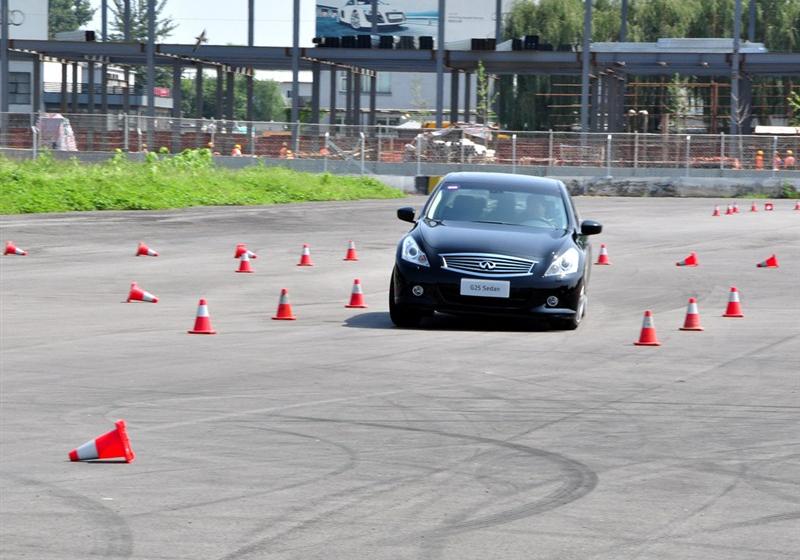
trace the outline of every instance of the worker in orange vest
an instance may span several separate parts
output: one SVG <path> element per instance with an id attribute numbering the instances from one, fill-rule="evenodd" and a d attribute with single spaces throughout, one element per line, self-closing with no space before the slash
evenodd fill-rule
<path id="1" fill-rule="evenodd" d="M 231 156 L 236 157 L 240 157 L 242 156 L 241 145 L 236 143 L 231 151 Z"/>
<path id="2" fill-rule="evenodd" d="M 794 169 L 796 164 L 796 160 L 791 149 L 786 151 L 786 156 L 784 159 L 784 169 Z"/>
<path id="3" fill-rule="evenodd" d="M 755 158 L 755 169 L 759 170 L 763 170 L 764 166 L 764 154 L 762 150 L 758 150 L 756 153 Z"/>

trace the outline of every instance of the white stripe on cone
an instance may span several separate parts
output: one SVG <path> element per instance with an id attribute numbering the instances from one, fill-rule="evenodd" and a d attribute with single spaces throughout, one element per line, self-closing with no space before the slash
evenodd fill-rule
<path id="1" fill-rule="evenodd" d="M 76 451 L 78 460 L 90 460 L 98 458 L 98 453 L 96 445 L 96 441 L 94 439 L 87 442 L 80 446 Z"/>
<path id="2" fill-rule="evenodd" d="M 355 294 L 363 294 L 362 288 L 360 283 L 356 282 L 353 286 L 352 293 Z"/>
<path id="3" fill-rule="evenodd" d="M 691 315 L 695 315 L 699 314 L 698 307 L 696 302 L 690 302 L 688 306 L 687 314 Z"/>
<path id="4" fill-rule="evenodd" d="M 654 323 L 652 315 L 645 315 L 643 321 L 642 329 L 649 328 L 654 328 Z"/>
<path id="5" fill-rule="evenodd" d="M 734 290 L 731 290 L 729 296 L 729 302 L 740 302 L 738 291 Z"/>
<path id="6" fill-rule="evenodd" d="M 208 310 L 207 305 L 200 305 L 199 307 L 198 305 L 197 315 L 195 316 L 200 317 L 209 317 L 209 313 Z"/>

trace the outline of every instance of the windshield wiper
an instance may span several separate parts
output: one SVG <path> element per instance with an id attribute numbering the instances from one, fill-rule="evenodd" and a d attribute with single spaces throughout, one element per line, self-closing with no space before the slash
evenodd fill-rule
<path id="1" fill-rule="evenodd" d="M 517 224 L 506 223 L 508 222 L 496 221 L 485 221 L 477 220 L 472 223 L 498 224 L 501 225 L 515 225 Z"/>

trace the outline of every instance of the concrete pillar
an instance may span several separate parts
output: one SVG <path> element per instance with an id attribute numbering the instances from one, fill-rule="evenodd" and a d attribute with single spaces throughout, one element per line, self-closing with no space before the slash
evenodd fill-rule
<path id="1" fill-rule="evenodd" d="M 345 92 L 346 106 L 344 123 L 347 125 L 353 124 L 352 105 L 353 95 L 352 97 L 353 85 L 353 71 L 348 69 L 346 74 L 345 87 Z"/>
<path id="2" fill-rule="evenodd" d="M 216 79 L 215 102 L 215 118 L 218 120 L 222 120 L 223 116 L 224 98 L 224 69 L 217 65 L 216 72 Z"/>
<path id="3" fill-rule="evenodd" d="M 182 91 L 181 86 L 182 68 L 179 62 L 173 63 L 172 82 L 172 90 L 173 106 L 171 114 L 173 119 L 172 132 L 172 152 L 177 153 L 182 150 L 181 125 L 181 120 L 183 115 L 182 110 Z"/>
<path id="4" fill-rule="evenodd" d="M 35 55 L 33 58 L 32 91 L 33 96 L 32 101 L 33 110 L 36 114 L 42 111 L 42 78 L 41 74 L 42 66 L 42 62 L 39 55 Z"/>
<path id="5" fill-rule="evenodd" d="M 195 94 L 195 106 L 197 122 L 196 125 L 196 147 L 201 148 L 205 147 L 206 142 L 203 142 L 202 122 L 203 118 L 204 110 L 203 85 L 203 65 L 199 63 L 197 65 L 195 85 L 196 89 Z"/>
<path id="6" fill-rule="evenodd" d="M 369 117 L 368 122 L 370 126 L 375 127 L 377 120 L 377 110 L 376 106 L 377 92 L 377 74 L 373 74 L 370 78 L 370 87 L 369 110 Z"/>
<path id="7" fill-rule="evenodd" d="M 68 64 L 66 61 L 62 61 L 61 66 L 61 101 L 60 112 L 63 114 L 67 113 L 68 109 Z"/>
<path id="8" fill-rule="evenodd" d="M 312 65 L 312 75 L 311 110 L 311 122 L 315 125 L 319 125 L 320 121 L 320 63 L 316 60 Z"/>
<path id="9" fill-rule="evenodd" d="M 232 132 L 233 128 L 233 120 L 235 119 L 234 108 L 235 86 L 235 75 L 233 71 L 229 70 L 226 74 L 225 116 L 228 121 L 228 133 Z"/>
<path id="10" fill-rule="evenodd" d="M 464 77 L 464 121 L 468 123 L 471 122 L 471 106 L 470 108 L 471 100 L 471 92 L 472 72 L 465 72 Z"/>
<path id="11" fill-rule="evenodd" d="M 582 43 L 582 70 L 581 93 L 580 123 L 581 131 L 586 132 L 589 128 L 589 92 L 590 54 L 590 50 L 592 26 L 592 0 L 584 0 L 584 19 Z"/>
<path id="12" fill-rule="evenodd" d="M 438 0 L 438 27 L 436 57 L 436 127 L 441 129 L 444 109 L 444 64 L 445 42 L 445 32 L 446 4 L 445 0 Z"/>
<path id="13" fill-rule="evenodd" d="M 353 86 L 354 95 L 353 100 L 353 123 L 357 126 L 361 126 L 361 92 L 362 76 L 360 72 L 354 73 Z"/>
<path id="14" fill-rule="evenodd" d="M 458 100 L 459 92 L 459 73 L 453 70 L 450 74 L 451 85 L 450 114 L 449 118 L 451 125 L 457 122 L 459 113 L 458 106 L 459 98 Z"/>
<path id="15" fill-rule="evenodd" d="M 599 97 L 600 81 L 595 74 L 591 87 L 591 95 L 589 120 L 590 131 L 595 132 L 599 131 L 598 118 L 598 109 Z"/>
<path id="16" fill-rule="evenodd" d="M 331 66 L 330 71 L 329 96 L 330 107 L 329 110 L 329 123 L 332 127 L 336 125 L 336 118 L 337 108 L 336 106 L 338 87 L 337 88 L 338 73 L 335 66 Z"/>
<path id="17" fill-rule="evenodd" d="M 72 66 L 72 105 L 71 109 L 72 113 L 78 113 L 78 91 L 79 87 L 78 80 L 78 63 L 73 61 Z"/>

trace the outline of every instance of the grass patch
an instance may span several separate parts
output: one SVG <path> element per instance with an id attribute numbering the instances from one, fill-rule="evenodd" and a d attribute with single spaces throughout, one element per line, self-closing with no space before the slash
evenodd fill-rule
<path id="1" fill-rule="evenodd" d="M 147 210 L 220 205 L 263 205 L 292 202 L 400 198 L 403 193 L 367 176 L 344 176 L 298 172 L 283 168 L 257 165 L 238 170 L 215 167 L 209 150 L 188 150 L 171 158 L 150 153 L 145 162 L 132 162 L 120 151 L 110 161 L 100 164 L 84 164 L 74 160 L 64 162 L 56 161 L 46 152 L 36 160 L 16 161 L 0 157 L 0 214 L 10 214 L 102 210 Z"/>

